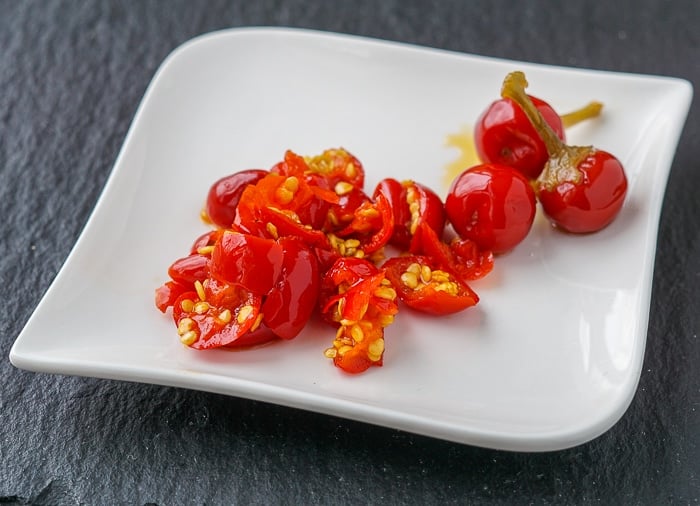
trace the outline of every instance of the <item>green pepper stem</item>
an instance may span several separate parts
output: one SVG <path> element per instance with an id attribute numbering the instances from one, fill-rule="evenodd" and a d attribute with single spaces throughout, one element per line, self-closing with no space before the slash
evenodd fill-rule
<path id="1" fill-rule="evenodd" d="M 528 84 L 524 72 L 516 71 L 507 75 L 503 83 L 501 94 L 504 98 L 510 98 L 520 106 L 544 143 L 550 158 L 545 165 L 542 172 L 538 178 L 538 186 L 551 190 L 563 182 L 572 182 L 578 184 L 582 178 L 582 174 L 578 167 L 581 162 L 594 151 L 592 147 L 568 146 L 560 139 L 524 91 Z"/>
<path id="2" fill-rule="evenodd" d="M 560 116 L 564 127 L 568 128 L 579 123 L 579 122 L 599 116 L 603 107 L 602 103 L 595 101 L 593 101 L 583 107 Z"/>
<path id="3" fill-rule="evenodd" d="M 511 99 L 519 105 L 530 121 L 544 143 L 548 153 L 552 157 L 560 153 L 566 146 L 548 124 L 526 93 L 525 89 L 528 85 L 524 72 L 516 71 L 508 74 L 504 79 L 501 92 L 502 97 Z"/>

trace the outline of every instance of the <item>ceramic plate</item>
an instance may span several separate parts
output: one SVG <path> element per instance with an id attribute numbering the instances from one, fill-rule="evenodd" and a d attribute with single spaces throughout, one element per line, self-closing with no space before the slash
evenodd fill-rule
<path id="1" fill-rule="evenodd" d="M 163 63 L 145 94 L 102 196 L 70 256 L 12 348 L 10 359 L 15 366 L 37 371 L 153 383 L 222 393 L 325 413 L 468 444 L 511 450 L 542 451 L 574 446 L 602 434 L 623 415 L 636 389 L 644 354 L 657 230 L 666 179 L 693 91 L 687 82 L 675 79 L 551 67 L 486 58 L 348 36 L 286 29 L 239 29 L 204 35 L 179 47 Z M 414 178 L 446 196 L 445 169 L 459 154 L 444 143 L 448 135 L 469 127 L 484 107 L 498 96 L 503 76 L 516 68 L 527 72 L 531 94 L 546 98 L 557 110 L 568 111 L 594 99 L 605 103 L 603 116 L 568 131 L 571 143 L 592 144 L 615 153 L 625 165 L 629 180 L 629 197 L 615 222 L 600 233 L 580 237 L 557 233 L 539 215 L 529 236 L 514 252 L 498 258 L 494 273 L 474 285 L 481 297 L 480 305 L 459 315 L 432 319 L 403 311 L 386 333 L 385 365 L 358 376 L 345 375 L 322 356 L 334 336 L 332 329 L 311 325 L 297 339 L 242 352 L 218 351 L 198 352 L 181 346 L 171 319 L 154 309 L 153 292 L 166 278 L 167 265 L 187 251 L 193 239 L 207 229 L 198 216 L 209 185 L 219 177 L 245 168 L 270 167 L 288 150 L 314 155 L 329 147 L 345 146 L 364 163 L 370 190 L 382 177 Z M 74 308 L 80 306 L 81 319 L 73 319 Z"/>

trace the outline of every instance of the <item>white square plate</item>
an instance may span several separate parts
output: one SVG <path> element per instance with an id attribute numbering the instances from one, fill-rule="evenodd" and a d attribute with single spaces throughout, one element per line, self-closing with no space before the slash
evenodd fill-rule
<path id="1" fill-rule="evenodd" d="M 26 369 L 160 384 L 218 392 L 326 413 L 469 444 L 512 450 L 537 451 L 560 449 L 588 441 L 611 427 L 624 413 L 636 390 L 644 353 L 658 222 L 667 176 L 692 95 L 690 83 L 676 79 L 559 68 L 485 58 L 354 37 L 296 30 L 263 28 L 229 30 L 199 37 L 174 51 L 162 65 L 145 94 L 106 187 L 77 244 L 11 350 L 11 363 Z M 412 178 L 445 195 L 444 169 L 458 154 L 444 145 L 447 135 L 470 123 L 498 95 L 503 77 L 516 68 L 527 72 L 531 93 L 546 99 L 558 110 L 567 111 L 594 99 L 605 103 L 603 117 L 571 129 L 568 140 L 578 144 L 592 144 L 615 153 L 626 167 L 630 185 L 627 202 L 615 222 L 600 233 L 578 237 L 555 232 L 540 215 L 529 237 L 514 252 L 497 259 L 495 272 L 473 286 L 482 297 L 478 307 L 444 319 L 423 317 L 404 311 L 386 332 L 385 366 L 355 377 L 344 374 L 322 355 L 334 336 L 332 330 L 312 325 L 296 339 L 242 352 L 190 350 L 180 344 L 171 319 L 155 310 L 152 293 L 166 278 L 167 265 L 186 252 L 195 237 L 207 230 L 198 217 L 209 185 L 219 177 L 246 168 L 269 167 L 289 149 L 311 155 L 330 147 L 344 146 L 364 162 L 369 190 L 383 177 Z"/>

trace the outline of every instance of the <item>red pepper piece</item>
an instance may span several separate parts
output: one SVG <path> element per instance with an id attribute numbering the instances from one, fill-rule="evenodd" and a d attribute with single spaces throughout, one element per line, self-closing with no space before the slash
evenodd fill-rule
<path id="1" fill-rule="evenodd" d="M 356 246 L 366 255 L 376 252 L 389 243 L 394 229 L 394 215 L 389 201 L 383 194 L 379 193 L 374 201 L 365 202 L 355 211 L 352 222 L 336 234 L 347 242 L 349 238 L 360 243 Z"/>
<path id="2" fill-rule="evenodd" d="M 494 264 L 494 254 L 488 250 L 481 250 L 472 240 L 455 238 L 448 244 L 442 241 L 429 226 L 421 226 L 418 231 L 421 239 L 421 247 L 420 254 L 429 257 L 437 268 L 448 271 L 466 284 L 470 281 L 482 278 L 492 271 Z"/>
<path id="3" fill-rule="evenodd" d="M 268 171 L 257 169 L 248 169 L 224 177 L 218 180 L 211 186 L 207 196 L 205 207 L 206 217 L 214 224 L 223 228 L 229 228 L 233 222 L 235 215 L 235 211 L 241 196 L 247 186 L 255 183 L 267 175 Z"/>
<path id="4" fill-rule="evenodd" d="M 442 235 L 445 223 L 445 213 L 443 204 L 439 196 L 429 188 L 411 180 L 400 182 L 392 178 L 386 178 L 379 182 L 374 192 L 374 199 L 380 194 L 385 196 L 393 213 L 394 227 L 390 243 L 404 250 L 416 251 L 419 247 L 418 241 L 414 241 L 417 229 L 424 223 L 431 227 L 438 235 Z"/>
<path id="5" fill-rule="evenodd" d="M 209 275 L 209 265 L 210 261 L 209 256 L 195 253 L 185 257 L 178 259 L 172 263 L 168 270 L 168 274 L 172 280 L 187 285 L 191 288 L 195 281 L 204 281 Z"/>
<path id="6" fill-rule="evenodd" d="M 155 305 L 161 312 L 165 313 L 168 308 L 173 306 L 176 300 L 184 293 L 193 289 L 193 285 L 179 283 L 175 281 L 168 281 L 155 290 Z"/>
<path id="7" fill-rule="evenodd" d="M 196 292 L 186 292 L 179 297 L 173 307 L 173 315 L 182 343 L 196 349 L 207 349 L 225 346 L 236 346 L 247 345 L 251 342 L 241 339 L 246 333 L 256 329 L 260 322 L 258 318 L 263 297 L 254 294 L 238 285 L 229 284 L 210 279 L 204 284 L 198 284 Z"/>
<path id="8" fill-rule="evenodd" d="M 365 173 L 363 166 L 357 158 L 343 148 L 327 149 L 320 154 L 306 159 L 309 170 L 313 173 L 319 174 L 329 181 L 331 188 L 336 189 L 337 183 L 347 183 L 357 188 L 362 189 L 364 185 Z M 344 188 L 348 187 L 344 185 L 340 186 Z"/>
<path id="9" fill-rule="evenodd" d="M 438 269 L 430 257 L 412 255 L 408 256 L 390 258 L 383 265 L 387 276 L 396 290 L 400 300 L 413 309 L 435 315 L 444 315 L 459 312 L 476 304 L 479 300 L 477 294 L 465 283 L 448 271 Z"/>
<path id="10" fill-rule="evenodd" d="M 190 254 L 200 253 L 201 254 L 210 254 L 211 250 L 216 242 L 224 233 L 224 229 L 219 228 L 203 234 L 196 239 L 191 247 Z"/>
<path id="11" fill-rule="evenodd" d="M 324 277 L 321 292 L 322 296 L 321 305 L 324 318 L 338 327 L 332 347 L 326 350 L 325 355 L 333 360 L 335 365 L 346 372 L 356 374 L 364 371 L 373 366 L 382 366 L 385 346 L 384 328 L 392 323 L 398 308 L 396 302 L 397 295 L 384 273 L 369 262 L 363 259 L 345 257 L 337 260 Z"/>
<path id="12" fill-rule="evenodd" d="M 263 323 L 276 335 L 284 339 L 290 339 L 296 337 L 301 331 L 309 320 L 316 307 L 320 289 L 320 275 L 318 262 L 314 253 L 303 243 L 295 238 L 281 238 L 278 242 L 283 252 L 283 259 L 281 272 L 275 285 L 266 296 L 262 305 Z"/>
<path id="13" fill-rule="evenodd" d="M 275 240 L 262 238 L 236 232 L 225 232 L 216 244 L 212 252 L 210 268 L 211 276 L 227 283 L 240 285 L 255 294 L 264 295 L 270 291 L 277 281 L 282 271 L 283 259 L 283 249 Z"/>

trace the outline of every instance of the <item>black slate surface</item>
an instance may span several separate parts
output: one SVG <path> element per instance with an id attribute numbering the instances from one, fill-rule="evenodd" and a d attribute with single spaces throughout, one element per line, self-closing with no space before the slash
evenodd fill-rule
<path id="1" fill-rule="evenodd" d="M 700 351 L 698 347 L 700 292 L 700 112 L 694 102 L 673 164 L 661 217 L 646 357 L 638 391 L 626 415 L 609 432 L 591 442 L 569 450 L 540 454 L 507 453 L 465 446 L 317 414 L 218 395 L 141 384 L 30 373 L 13 368 L 7 357 L 11 346 L 70 251 L 102 189 L 145 88 L 163 58 L 178 45 L 196 35 L 221 28 L 258 25 L 295 26 L 363 35 L 473 53 L 544 63 L 684 77 L 700 87 L 700 5 L 697 0 L 590 2 L 429 1 L 329 2 L 318 0 L 236 2 L 150 1 L 0 1 L 0 284 L 4 291 L 0 329 L 0 504 L 361 504 L 366 503 L 415 504 L 693 504 L 700 501 Z"/>

